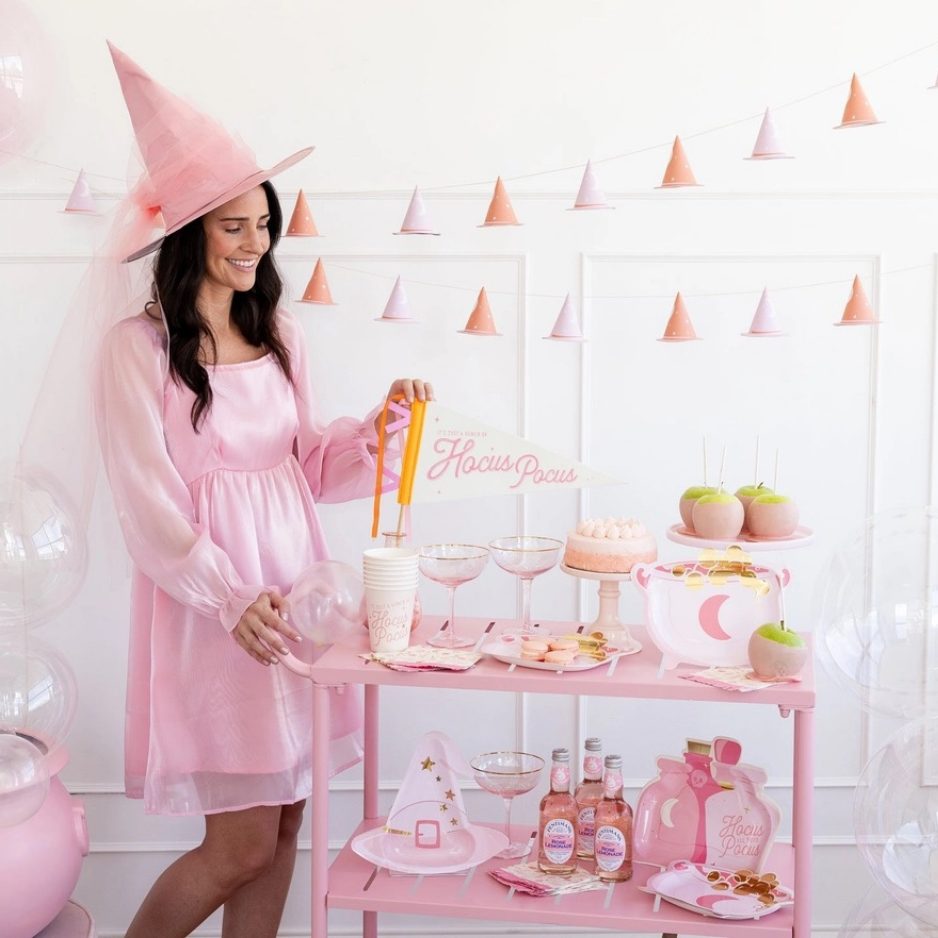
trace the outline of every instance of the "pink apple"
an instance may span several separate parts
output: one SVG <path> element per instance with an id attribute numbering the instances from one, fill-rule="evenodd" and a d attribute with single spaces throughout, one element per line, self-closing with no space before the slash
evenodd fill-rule
<path id="1" fill-rule="evenodd" d="M 739 536 L 743 523 L 745 514 L 741 501 L 735 496 L 722 490 L 712 494 L 701 496 L 694 505 L 692 512 L 693 528 L 698 537 L 717 540 L 728 540 Z"/>
<path id="2" fill-rule="evenodd" d="M 771 622 L 759 626 L 752 634 L 749 641 L 748 650 L 749 659 L 756 676 L 768 680 L 776 680 L 780 678 L 794 678 L 801 672 L 807 659 L 808 649 L 800 635 L 778 623 Z"/>
<path id="3" fill-rule="evenodd" d="M 765 494 L 774 494 L 773 490 L 761 483 L 753 485 L 745 485 L 740 487 L 735 493 L 736 497 L 742 502 L 744 508 L 744 512 L 748 512 L 748 506 L 755 497 Z M 748 527 L 748 523 L 744 519 L 743 530 L 745 531 Z"/>
<path id="4" fill-rule="evenodd" d="M 756 537 L 781 538 L 790 536 L 796 529 L 799 518 L 798 506 L 790 497 L 774 494 L 761 494 L 751 501 L 746 513 L 746 523 L 750 534 Z"/>
<path id="5" fill-rule="evenodd" d="M 683 524 L 688 531 L 693 532 L 694 528 L 692 517 L 693 506 L 700 497 L 717 493 L 718 489 L 714 487 L 704 486 L 690 486 L 682 495 L 679 502 L 679 509 Z"/>

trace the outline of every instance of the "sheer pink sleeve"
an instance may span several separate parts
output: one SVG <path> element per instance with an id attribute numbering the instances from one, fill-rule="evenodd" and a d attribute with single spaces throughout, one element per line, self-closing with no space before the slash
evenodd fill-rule
<path id="1" fill-rule="evenodd" d="M 374 423 L 383 406 L 383 401 L 362 420 L 350 417 L 341 417 L 326 425 L 322 422 L 310 380 L 305 339 L 300 325 L 291 314 L 281 310 L 279 323 L 281 335 L 290 352 L 299 421 L 297 456 L 316 502 L 326 503 L 346 501 L 374 496 L 376 459 L 367 446 L 377 447 L 378 439 Z"/>
<path id="2" fill-rule="evenodd" d="M 167 594 L 207 616 L 217 617 L 230 632 L 248 607 L 265 588 L 243 584 L 226 553 L 211 541 L 210 534 L 196 523 L 189 491 L 169 457 L 163 436 L 162 403 L 166 357 L 157 332 L 142 320 L 127 319 L 113 328 L 104 340 L 95 380 L 95 412 L 100 445 L 120 524 L 130 554 L 137 567 Z"/>

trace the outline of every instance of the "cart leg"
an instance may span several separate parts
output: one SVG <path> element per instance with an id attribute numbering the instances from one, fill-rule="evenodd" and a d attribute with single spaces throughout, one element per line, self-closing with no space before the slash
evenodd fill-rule
<path id="1" fill-rule="evenodd" d="M 811 938 L 811 910 L 813 813 L 812 806 L 814 779 L 814 714 L 812 710 L 796 710 L 794 729 L 794 762 L 792 840 L 794 851 L 794 892 L 795 896 L 793 938 Z"/>
<path id="2" fill-rule="evenodd" d="M 379 726 L 379 709 L 378 705 L 379 687 L 375 685 L 366 685 L 364 689 L 364 752 L 363 775 L 363 815 L 366 820 L 375 820 L 378 814 L 378 785 L 379 769 L 378 748 Z M 365 910 L 362 914 L 362 938 L 377 938 L 377 912 Z"/>
<path id="3" fill-rule="evenodd" d="M 327 687 L 313 684 L 313 719 L 312 762 L 313 780 L 311 805 L 311 934 L 317 938 L 328 935 L 327 893 L 328 889 L 328 810 L 329 785 L 328 764 L 330 709 L 329 692 Z"/>

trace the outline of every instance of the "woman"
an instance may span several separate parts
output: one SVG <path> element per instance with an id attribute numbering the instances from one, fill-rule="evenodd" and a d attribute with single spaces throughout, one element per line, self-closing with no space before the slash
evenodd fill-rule
<path id="1" fill-rule="evenodd" d="M 302 331 L 293 317 L 278 307 L 282 285 L 271 254 L 281 232 L 282 216 L 274 189 L 267 178 L 218 205 L 220 193 L 244 187 L 214 180 L 206 210 L 185 223 L 170 224 L 155 263 L 152 300 L 140 314 L 123 320 L 107 333 L 99 358 L 95 402 L 101 448 L 126 542 L 134 562 L 126 746 L 127 794 L 144 798 L 148 812 L 205 815 L 204 842 L 172 864 L 153 885 L 127 932 L 127 938 L 183 938 L 222 905 L 224 938 L 275 938 L 291 879 L 305 800 L 310 791 L 311 725 L 309 683 L 279 664 L 278 656 L 300 637 L 288 623 L 285 595 L 302 569 L 328 556 L 314 503 L 368 496 L 374 486 L 377 411 L 361 422 L 346 417 L 325 426 L 319 421 L 310 385 Z M 344 694 L 332 730 L 336 771 L 358 761 L 360 715 L 350 694 Z M 410 379 L 394 381 L 388 394 L 402 393 L 407 401 L 433 399 L 430 384 Z"/>

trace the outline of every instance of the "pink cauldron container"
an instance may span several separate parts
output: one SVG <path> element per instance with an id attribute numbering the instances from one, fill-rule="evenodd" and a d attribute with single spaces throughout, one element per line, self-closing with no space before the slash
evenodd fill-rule
<path id="1" fill-rule="evenodd" d="M 33 938 L 55 919 L 66 905 L 78 881 L 82 859 L 88 854 L 89 842 L 83 803 L 71 797 L 57 775 L 67 762 L 68 756 L 63 746 L 51 755 L 49 791 L 41 807 L 33 816 L 12 827 L 0 827 L 0 932 L 4 938 Z"/>
<path id="2" fill-rule="evenodd" d="M 754 630 L 763 623 L 781 621 L 783 608 L 782 591 L 791 578 L 787 569 L 776 571 L 767 567 L 749 566 L 746 578 L 732 573 L 718 580 L 708 577 L 709 567 L 697 560 L 661 564 L 636 564 L 631 571 L 631 580 L 643 597 L 646 623 L 650 637 L 662 653 L 665 669 L 671 670 L 681 663 L 717 667 L 749 666 L 748 643 Z M 765 585 L 761 590 L 753 586 L 754 579 Z"/>

